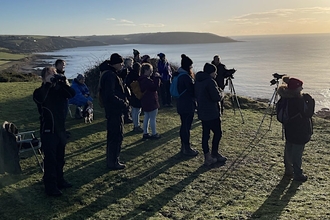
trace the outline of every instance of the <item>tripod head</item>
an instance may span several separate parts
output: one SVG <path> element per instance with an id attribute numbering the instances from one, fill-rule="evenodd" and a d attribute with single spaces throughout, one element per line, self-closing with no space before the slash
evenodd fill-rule
<path id="1" fill-rule="evenodd" d="M 286 76 L 286 74 L 281 74 L 275 73 L 271 75 L 275 78 L 270 81 L 271 85 L 269 86 L 276 85 L 274 84 L 278 85 L 279 83 L 279 79 L 282 79 L 283 76 Z"/>

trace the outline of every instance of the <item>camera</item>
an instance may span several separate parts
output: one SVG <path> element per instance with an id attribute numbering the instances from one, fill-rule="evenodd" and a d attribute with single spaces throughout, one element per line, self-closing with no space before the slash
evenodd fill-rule
<path id="1" fill-rule="evenodd" d="M 271 75 L 275 78 L 270 81 L 271 85 L 274 85 L 278 83 L 279 79 L 282 79 L 283 76 L 286 76 L 286 74 L 281 74 L 275 73 Z"/>
<path id="2" fill-rule="evenodd" d="M 224 74 L 224 78 L 227 78 L 234 79 L 233 75 L 236 71 L 236 69 L 231 69 Z"/>
<path id="3" fill-rule="evenodd" d="M 50 79 L 51 82 L 54 83 L 61 82 L 59 81 L 65 82 L 66 81 L 66 77 L 63 75 L 57 74 L 53 74 L 55 75 L 51 78 Z"/>

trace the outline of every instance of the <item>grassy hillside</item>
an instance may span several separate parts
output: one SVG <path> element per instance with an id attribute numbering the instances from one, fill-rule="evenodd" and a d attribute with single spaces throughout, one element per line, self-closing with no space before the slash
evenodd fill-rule
<path id="1" fill-rule="evenodd" d="M 242 111 L 245 121 L 243 125 L 238 110 L 235 115 L 233 109 L 228 106 L 222 119 L 223 135 L 220 146 L 221 153 L 229 158 L 225 166 L 204 167 L 202 153 L 194 158 L 181 157 L 179 153 L 180 141 L 178 136 L 180 121 L 175 109 L 160 109 L 157 119 L 157 128 L 162 137 L 158 140 L 141 141 L 142 134 L 131 133 L 132 125 L 125 125 L 125 136 L 121 155 L 121 159 L 127 163 L 127 169 L 120 171 L 107 171 L 105 160 L 106 128 L 103 111 L 95 103 L 95 121 L 91 124 L 86 124 L 79 120 L 68 118 L 67 126 L 72 135 L 67 146 L 66 155 L 65 176 L 75 187 L 65 190 L 61 198 L 50 198 L 46 196 L 41 181 L 42 175 L 33 157 L 20 160 L 24 172 L 20 175 L 0 175 L 0 219 L 180 219 L 330 219 L 329 202 L 330 196 L 329 145 L 330 141 L 329 121 L 314 117 L 315 130 L 311 142 L 306 145 L 303 161 L 304 172 L 310 177 L 308 181 L 302 184 L 282 178 L 283 172 L 282 160 L 284 143 L 281 139 L 281 125 L 261 108 L 262 104 L 244 99 L 240 99 L 244 107 Z M 16 123 L 20 131 L 38 130 L 38 116 L 36 107 L 32 100 L 32 92 L 41 82 L 33 83 L 3 83 L 0 87 L 0 121 L 8 120 Z M 201 122 L 195 118 L 192 128 L 191 142 L 201 153 Z"/>

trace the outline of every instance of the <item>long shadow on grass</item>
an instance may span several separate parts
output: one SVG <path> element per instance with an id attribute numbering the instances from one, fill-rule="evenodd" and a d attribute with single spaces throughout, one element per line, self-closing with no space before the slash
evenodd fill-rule
<path id="1" fill-rule="evenodd" d="M 292 181 L 289 187 L 285 193 L 284 195 L 283 193 L 289 184 L 290 183 L 290 179 L 283 177 L 281 180 L 269 196 L 259 208 L 257 211 L 252 214 L 252 218 L 256 218 L 257 219 L 265 217 L 268 218 L 271 216 L 272 219 L 276 219 L 280 216 L 284 209 L 286 207 L 290 200 L 295 194 L 297 190 L 302 183 L 300 182 Z"/>
<path id="2" fill-rule="evenodd" d="M 113 181 L 109 186 L 102 183 L 102 185 L 95 185 L 92 190 L 107 190 L 112 187 L 111 191 L 102 195 L 101 197 L 97 197 L 95 201 L 79 210 L 77 212 L 73 213 L 65 218 L 63 219 L 77 219 L 83 216 L 83 218 L 90 218 L 96 213 L 102 210 L 107 208 L 110 204 L 114 204 L 118 202 L 121 198 L 125 198 L 127 196 L 133 191 L 142 186 L 167 170 L 176 165 L 179 157 L 178 154 L 176 154 L 166 160 L 156 164 L 151 168 L 147 170 L 139 175 L 135 177 L 130 179 L 126 178 L 121 178 Z M 207 170 L 206 168 L 200 168 L 194 172 L 194 173 L 184 180 L 177 184 L 175 190 L 172 190 L 171 195 L 166 195 L 166 197 L 164 200 L 164 204 L 171 199 L 181 190 L 199 176 L 198 175 Z M 163 205 L 162 203 L 155 206 L 154 212 L 160 209 Z M 147 206 L 152 205 L 153 200 L 150 200 L 145 206 Z M 134 211 L 128 216 L 134 215 L 138 211 Z M 139 210 L 143 209 L 144 205 L 139 206 Z M 172 187 L 167 189 L 168 193 Z M 160 198 L 155 198 L 156 201 Z M 118 185 L 118 182 L 122 184 Z M 187 160 L 191 158 L 186 158 Z M 160 196 L 165 196 L 163 194 Z"/>

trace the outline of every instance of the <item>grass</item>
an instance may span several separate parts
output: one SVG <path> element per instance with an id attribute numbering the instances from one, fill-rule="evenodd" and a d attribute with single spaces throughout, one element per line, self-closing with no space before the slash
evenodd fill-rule
<path id="1" fill-rule="evenodd" d="M 11 61 L 19 60 L 25 57 L 27 57 L 27 55 L 25 54 L 16 54 L 4 52 L 0 52 L 0 60 L 4 60 Z"/>
<path id="2" fill-rule="evenodd" d="M 75 187 L 65 190 L 61 198 L 50 198 L 46 196 L 41 181 L 42 175 L 33 156 L 20 161 L 23 171 L 22 175 L 0 175 L 0 219 L 216 219 L 330 219 L 329 203 L 330 195 L 329 146 L 330 140 L 329 121 L 314 117 L 315 130 L 312 139 L 306 146 L 303 158 L 303 166 L 305 173 L 310 176 L 308 181 L 302 184 L 282 178 L 283 171 L 282 156 L 284 143 L 281 139 L 281 125 L 274 119 L 270 125 L 271 117 L 258 105 L 246 99 L 240 99 L 245 122 L 243 125 L 238 110 L 235 115 L 231 108 L 226 109 L 222 119 L 223 135 L 220 146 L 221 153 L 229 158 L 225 166 L 204 167 L 202 153 L 194 158 L 181 157 L 179 153 L 180 141 L 178 133 L 180 121 L 175 109 L 160 109 L 157 119 L 157 128 L 162 137 L 158 140 L 141 141 L 141 134 L 131 133 L 132 125 L 125 125 L 125 135 L 120 159 L 126 162 L 127 168 L 122 171 L 107 171 L 105 161 L 106 127 L 103 111 L 95 102 L 95 121 L 91 124 L 86 124 L 79 120 L 68 118 L 67 126 L 72 135 L 66 149 L 65 176 Z M 41 84 L 37 83 L 2 83 L 0 87 L 0 121 L 8 120 L 14 122 L 21 131 L 38 130 L 38 114 L 32 99 L 32 91 Z M 191 132 L 191 142 L 201 153 L 201 122 L 195 118 Z M 250 104 L 254 108 L 244 108 Z"/>

